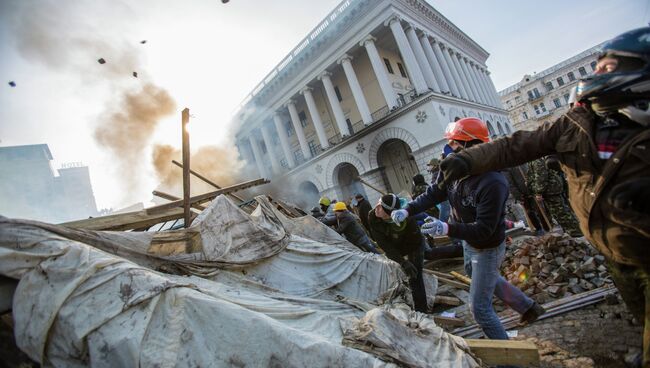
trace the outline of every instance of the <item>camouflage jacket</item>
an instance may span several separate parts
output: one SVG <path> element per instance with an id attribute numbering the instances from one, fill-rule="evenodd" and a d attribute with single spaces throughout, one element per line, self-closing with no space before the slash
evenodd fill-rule
<path id="1" fill-rule="evenodd" d="M 564 186 L 563 184 L 563 180 L 558 173 L 553 170 L 548 169 L 543 158 L 540 158 L 529 163 L 529 169 L 527 175 L 527 182 L 528 188 L 532 194 L 536 195 L 551 196 L 562 194 Z"/>

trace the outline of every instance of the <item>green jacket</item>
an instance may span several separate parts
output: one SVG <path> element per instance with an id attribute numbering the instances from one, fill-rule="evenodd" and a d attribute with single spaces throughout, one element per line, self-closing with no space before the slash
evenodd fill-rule
<path id="1" fill-rule="evenodd" d="M 571 205 L 579 220 L 581 229 L 590 242 L 606 256 L 617 263 L 648 267 L 650 263 L 650 215 L 630 210 L 620 210 L 607 203 L 612 189 L 615 185 L 642 177 L 650 178 L 650 128 L 645 129 L 622 143 L 615 154 L 605 162 L 598 157 L 593 137 L 597 115 L 582 106 L 571 110 L 554 122 L 545 124 L 534 131 L 517 131 L 510 136 L 464 150 L 458 154 L 470 161 L 472 175 L 518 165 L 556 152 L 569 185 L 569 198 Z"/>

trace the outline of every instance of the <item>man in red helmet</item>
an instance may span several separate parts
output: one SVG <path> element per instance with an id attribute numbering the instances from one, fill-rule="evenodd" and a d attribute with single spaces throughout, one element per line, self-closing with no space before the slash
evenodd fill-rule
<path id="1" fill-rule="evenodd" d="M 584 235 L 608 260 L 611 275 L 630 311 L 640 321 L 644 321 L 643 354 L 643 367 L 650 368 L 650 50 L 650 26 L 624 33 L 604 44 L 593 75 L 579 81 L 576 93 L 577 105 L 553 123 L 544 124 L 534 131 L 518 131 L 508 137 L 451 155 L 440 164 L 447 184 L 460 178 L 514 166 L 551 154 L 557 154 L 568 183 L 569 199 Z"/>
<path id="2" fill-rule="evenodd" d="M 406 208 L 394 210 L 391 214 L 393 221 L 398 224 L 405 220 L 411 214 L 417 214 L 446 200 L 450 203 L 454 222 L 446 223 L 430 216 L 421 229 L 422 233 L 432 235 L 445 235 L 463 240 L 465 272 L 472 278 L 470 289 L 470 304 L 474 318 L 488 338 L 507 340 L 508 336 L 492 305 L 493 294 L 495 295 L 516 311 L 522 314 L 522 321 L 531 322 L 544 313 L 544 309 L 501 276 L 499 270 L 505 255 L 505 204 L 509 193 L 507 181 L 501 173 L 492 171 L 480 175 L 468 176 L 452 182 L 441 188 L 436 185 L 430 186 L 426 192 L 407 204 Z M 449 140 L 448 144 L 457 152 L 489 141 L 489 134 L 486 124 L 477 118 L 469 117 L 448 125 L 445 136 Z"/>

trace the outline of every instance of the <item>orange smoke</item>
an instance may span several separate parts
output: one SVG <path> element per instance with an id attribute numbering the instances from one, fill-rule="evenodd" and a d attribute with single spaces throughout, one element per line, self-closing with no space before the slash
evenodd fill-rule
<path id="1" fill-rule="evenodd" d="M 238 155 L 235 148 L 211 146 L 203 146 L 190 155 L 190 165 L 191 169 L 222 187 L 228 186 L 240 181 L 239 175 L 244 163 L 238 160 Z M 181 163 L 182 155 L 181 150 L 167 145 L 154 145 L 152 156 L 153 165 L 160 182 L 159 189 L 170 194 L 178 196 L 182 193 L 182 169 L 170 163 L 174 159 Z M 192 176 L 191 183 L 192 195 L 216 190 L 215 188 Z"/>

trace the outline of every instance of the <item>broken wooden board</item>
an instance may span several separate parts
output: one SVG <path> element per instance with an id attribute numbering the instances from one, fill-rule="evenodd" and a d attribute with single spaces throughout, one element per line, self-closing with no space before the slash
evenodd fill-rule
<path id="1" fill-rule="evenodd" d="M 454 280 L 452 280 L 450 275 L 441 272 L 429 270 L 427 269 L 423 269 L 423 272 L 435 275 L 439 281 L 439 282 L 453 286 L 457 288 L 469 290 L 469 286 L 468 285 L 458 281 Z"/>
<path id="2" fill-rule="evenodd" d="M 145 210 L 98 217 L 63 223 L 59 225 L 73 228 L 91 230 L 118 231 L 122 231 L 145 228 L 164 222 L 183 218 L 183 208 L 173 208 L 159 212 L 155 214 L 150 214 Z"/>
<path id="3" fill-rule="evenodd" d="M 470 278 L 455 271 L 450 271 L 449 274 L 458 280 L 468 285 L 471 285 L 471 278 Z"/>
<path id="4" fill-rule="evenodd" d="M 156 233 L 153 238 L 147 251 L 148 253 L 157 255 L 158 256 L 167 256 L 200 252 L 202 249 L 202 243 L 200 233 L 189 229 L 184 229 L 182 230 L 168 231 Z"/>
<path id="5" fill-rule="evenodd" d="M 453 317 L 435 316 L 434 315 L 434 320 L 437 325 L 453 327 L 460 327 L 465 326 L 465 322 L 461 319 Z"/>
<path id="6" fill-rule="evenodd" d="M 458 306 L 462 304 L 462 301 L 458 298 L 439 295 L 436 295 L 434 301 L 434 305 L 441 305 L 454 306 Z"/>
<path id="7" fill-rule="evenodd" d="M 485 363 L 489 365 L 496 365 L 501 364 L 505 365 L 526 366 L 540 366 L 540 361 L 538 349 L 534 343 L 527 341 L 501 340 L 477 339 L 467 339 L 465 340 L 470 348 L 471 352 L 481 359 Z"/>

